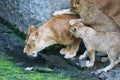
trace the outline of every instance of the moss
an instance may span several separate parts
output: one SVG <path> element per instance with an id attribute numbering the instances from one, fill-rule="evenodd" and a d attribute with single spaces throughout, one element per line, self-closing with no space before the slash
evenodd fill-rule
<path id="1" fill-rule="evenodd" d="M 3 55 L 1 56 L 0 54 L 0 64 L 1 62 L 0 67 L 0 80 L 70 80 L 72 79 L 63 77 L 63 74 L 59 74 L 49 73 L 43 73 L 37 72 L 33 70 L 34 71 L 25 71 L 21 68 L 20 67 L 15 65 L 15 62 L 13 62 L 10 60 L 14 58 L 11 58 L 5 55 Z M 52 71 L 52 69 L 46 68 L 44 69 L 43 67 L 42 70 Z"/>

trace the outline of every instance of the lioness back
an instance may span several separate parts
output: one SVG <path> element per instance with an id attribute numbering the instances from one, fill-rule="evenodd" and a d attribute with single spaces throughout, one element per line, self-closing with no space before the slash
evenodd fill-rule
<path id="1" fill-rule="evenodd" d="M 71 34 L 70 35 L 69 30 L 71 26 L 69 25 L 69 21 L 72 19 L 79 19 L 79 16 L 78 15 L 64 14 L 66 15 L 61 15 L 55 16 L 49 19 L 43 26 L 39 27 L 40 28 L 44 27 L 42 28 L 45 29 L 45 27 L 50 29 L 51 31 L 54 35 L 54 39 L 59 42 L 61 43 L 65 43 L 69 41 L 70 40 L 74 40 L 72 38 L 74 37 L 70 36 Z"/>

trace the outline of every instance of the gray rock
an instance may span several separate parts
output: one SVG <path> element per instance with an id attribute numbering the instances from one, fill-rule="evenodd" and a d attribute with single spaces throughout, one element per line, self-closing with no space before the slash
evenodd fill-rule
<path id="1" fill-rule="evenodd" d="M 120 80 L 120 65 L 116 65 L 118 66 L 108 72 L 104 72 L 99 75 L 99 78 L 107 80 Z"/>
<path id="2" fill-rule="evenodd" d="M 27 33 L 28 26 L 33 25 L 34 25 L 38 27 L 46 21 L 51 17 L 54 11 L 63 9 L 68 8 L 69 8 L 69 6 L 70 0 L 0 0 L 0 17 L 4 18 L 7 21 L 11 23 L 17 27 L 15 28 L 17 28 L 21 31 L 25 33 Z"/>

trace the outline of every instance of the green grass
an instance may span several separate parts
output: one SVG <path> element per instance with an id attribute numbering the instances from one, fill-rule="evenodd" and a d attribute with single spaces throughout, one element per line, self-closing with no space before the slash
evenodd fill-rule
<path id="1" fill-rule="evenodd" d="M 15 65 L 15 63 L 10 60 L 13 59 L 7 56 L 0 55 L 0 80 L 72 80 L 69 78 L 62 77 L 65 76 L 61 73 L 57 74 L 53 73 L 45 73 L 35 72 L 34 70 L 32 71 L 26 71 L 22 68 L 20 68 L 20 67 Z M 48 68 L 47 70 L 49 70 Z"/>

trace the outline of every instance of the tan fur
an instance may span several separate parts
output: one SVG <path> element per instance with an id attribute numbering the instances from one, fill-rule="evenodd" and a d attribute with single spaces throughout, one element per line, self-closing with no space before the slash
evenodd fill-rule
<path id="1" fill-rule="evenodd" d="M 97 6 L 105 13 L 114 19 L 115 21 L 119 26 L 120 28 L 120 6 L 119 8 L 120 4 L 120 0 L 86 0 L 88 1 L 95 4 Z"/>
<path id="2" fill-rule="evenodd" d="M 93 66 L 94 65 L 95 57 L 95 51 L 99 51 L 103 53 L 107 53 L 108 57 L 110 61 L 110 65 L 109 65 L 103 69 L 98 70 L 98 74 L 99 73 L 103 71 L 107 72 L 107 71 L 111 69 L 116 65 L 118 64 L 120 57 L 120 33 L 114 32 L 103 32 L 97 31 L 91 28 L 86 26 L 79 22 L 80 23 L 76 22 L 78 23 L 72 24 L 72 29 L 71 27 L 70 31 L 72 34 L 73 35 L 78 38 L 82 38 L 86 47 L 87 50 L 85 52 L 79 59 L 83 59 L 88 53 L 89 55 L 90 60 L 88 61 L 86 61 L 86 66 L 89 67 Z"/>
<path id="3" fill-rule="evenodd" d="M 69 32 L 70 27 L 69 23 L 69 19 L 70 20 L 75 18 L 76 19 L 80 16 L 70 15 L 59 15 L 61 16 L 56 16 L 51 18 L 44 24 L 37 29 L 36 28 L 32 26 L 29 28 L 28 37 L 26 40 L 26 44 L 24 50 L 24 51 L 27 55 L 35 57 L 37 56 L 37 52 L 38 52 L 46 48 L 46 47 L 50 47 L 48 46 L 55 44 L 60 44 L 65 45 L 68 47 L 61 49 L 60 53 L 63 54 L 65 54 L 65 58 L 70 58 L 75 56 L 79 46 L 80 40 L 81 39 L 77 39 L 72 36 L 71 35 Z"/>
<path id="4" fill-rule="evenodd" d="M 112 18 L 108 16 L 103 12 L 95 5 L 91 3 L 86 0 L 71 0 L 71 5 L 70 3 L 71 8 L 70 11 L 68 10 L 69 12 L 71 11 L 73 13 L 77 13 L 79 14 L 81 18 L 83 23 L 86 25 L 88 25 L 94 28 L 95 30 L 100 31 L 107 31 L 120 32 L 120 28 L 119 27 L 116 23 Z M 62 14 L 66 14 L 66 12 L 64 13 L 62 10 L 61 13 L 59 12 L 61 11 L 57 12 L 53 15 L 61 14 L 62 12 Z"/>

